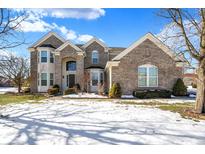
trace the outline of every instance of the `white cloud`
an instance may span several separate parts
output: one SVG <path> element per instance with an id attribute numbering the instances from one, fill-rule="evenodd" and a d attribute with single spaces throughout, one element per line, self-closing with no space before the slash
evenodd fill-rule
<path id="1" fill-rule="evenodd" d="M 55 31 L 59 31 L 67 40 L 71 40 L 78 43 L 84 43 L 90 40 L 94 36 L 87 34 L 81 35 L 71 29 L 69 29 L 64 26 L 59 25 L 55 23 L 49 23 L 44 20 L 44 17 L 64 18 L 69 18 L 82 19 L 93 20 L 105 15 L 105 11 L 102 9 L 13 9 L 18 12 L 23 11 L 27 12 L 28 18 L 24 21 L 22 22 L 19 28 L 23 31 L 26 32 L 46 32 L 54 30 Z"/>
<path id="2" fill-rule="evenodd" d="M 77 41 L 82 42 L 80 43 L 84 43 L 87 42 L 93 38 L 93 36 L 91 35 L 86 34 L 84 35 L 79 35 L 79 38 L 78 36 Z"/>
<path id="3" fill-rule="evenodd" d="M 86 19 L 91 20 L 96 19 L 100 17 L 105 15 L 105 10 L 96 8 L 72 8 L 68 9 L 45 9 L 44 11 L 48 13 L 48 15 L 53 17 L 60 18 L 71 18 L 82 19 Z"/>
<path id="4" fill-rule="evenodd" d="M 66 9 L 60 8 L 50 8 L 46 9 L 14 9 L 14 10 L 19 12 L 22 11 L 26 11 L 29 15 L 32 14 L 41 18 L 46 17 L 64 18 L 68 18 L 81 19 L 93 20 L 105 15 L 105 10 L 100 8 L 64 8 Z"/>

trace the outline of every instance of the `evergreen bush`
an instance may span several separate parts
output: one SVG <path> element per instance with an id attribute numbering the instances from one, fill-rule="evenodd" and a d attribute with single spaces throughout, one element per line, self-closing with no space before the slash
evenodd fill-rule
<path id="1" fill-rule="evenodd" d="M 178 96 L 186 96 L 187 94 L 187 88 L 184 84 L 183 80 L 179 78 L 178 80 L 177 78 L 177 80 L 173 87 L 173 95 Z"/>

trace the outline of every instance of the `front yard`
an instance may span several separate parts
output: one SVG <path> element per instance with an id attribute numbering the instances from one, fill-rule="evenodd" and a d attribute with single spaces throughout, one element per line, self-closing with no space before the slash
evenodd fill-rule
<path id="1" fill-rule="evenodd" d="M 167 107 L 173 107 L 173 103 L 162 103 L 144 100 L 138 100 L 140 102 L 134 102 L 131 100 L 127 100 L 89 99 L 64 99 L 56 97 L 40 101 L 43 103 L 33 104 L 28 103 L 24 104 L 10 104 L 3 106 L 0 112 L 4 115 L 9 115 L 8 117 L 0 118 L 0 144 L 140 144 L 205 144 L 205 121 L 202 120 L 198 121 L 182 118 L 180 114 L 168 111 L 166 111 Z M 174 106 L 191 106 L 191 102 L 178 104 Z"/>
<path id="2" fill-rule="evenodd" d="M 38 95 L 26 94 L 28 95 L 22 94 L 0 94 L 0 105 L 4 105 L 13 103 L 17 104 L 15 103 L 24 103 L 30 101 L 30 103 L 34 103 L 38 102 L 38 101 L 46 98 L 46 97 L 42 95 Z"/>

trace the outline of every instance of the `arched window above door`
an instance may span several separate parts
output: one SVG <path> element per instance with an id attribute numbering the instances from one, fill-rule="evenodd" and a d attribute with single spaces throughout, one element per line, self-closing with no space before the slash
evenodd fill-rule
<path id="1" fill-rule="evenodd" d="M 67 62 L 66 63 L 66 71 L 76 71 L 76 61 L 69 61 Z"/>

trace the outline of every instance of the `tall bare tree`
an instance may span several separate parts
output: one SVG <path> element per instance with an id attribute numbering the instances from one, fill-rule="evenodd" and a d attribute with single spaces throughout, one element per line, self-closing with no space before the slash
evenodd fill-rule
<path id="1" fill-rule="evenodd" d="M 176 32 L 172 34 L 173 35 L 168 37 L 172 38 L 174 37 L 178 40 L 183 40 L 178 42 L 181 50 L 179 51 L 182 53 L 187 53 L 198 62 L 197 71 L 197 95 L 195 108 L 195 112 L 198 113 L 205 113 L 205 9 L 183 9 L 171 8 L 169 9 L 161 9 L 158 13 L 158 15 L 165 18 L 169 20 L 170 24 L 174 25 L 176 29 Z"/>
<path id="2" fill-rule="evenodd" d="M 10 9 L 6 9 L 0 8 L 0 50 L 17 47 L 17 46 L 21 45 L 26 42 L 25 41 L 22 32 L 20 32 L 20 28 L 21 24 L 27 17 L 26 13 L 23 11 L 14 11 Z"/>
<path id="3" fill-rule="evenodd" d="M 0 56 L 0 76 L 2 76 L 12 81 L 18 88 L 18 91 L 20 94 L 22 85 L 23 84 L 25 80 L 29 77 L 29 59 L 23 57 L 19 57 L 14 55 L 10 53 L 6 54 L 8 55 L 4 55 Z"/>

